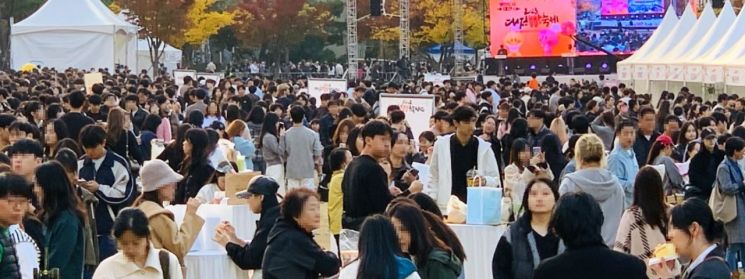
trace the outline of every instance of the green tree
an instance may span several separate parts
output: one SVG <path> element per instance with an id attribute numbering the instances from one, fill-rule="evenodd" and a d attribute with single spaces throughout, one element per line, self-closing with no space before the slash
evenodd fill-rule
<path id="1" fill-rule="evenodd" d="M 15 22 L 19 22 L 35 12 L 46 0 L 0 0 L 0 69 L 5 69 L 9 68 L 10 56 L 10 18 L 12 17 Z"/>

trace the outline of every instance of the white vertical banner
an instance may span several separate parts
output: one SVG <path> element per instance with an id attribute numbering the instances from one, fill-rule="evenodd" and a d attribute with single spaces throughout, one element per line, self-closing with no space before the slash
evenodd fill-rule
<path id="1" fill-rule="evenodd" d="M 711 84 L 716 83 L 720 83 L 725 82 L 725 76 L 724 67 L 722 66 L 705 66 L 706 69 L 703 76 L 703 82 Z"/>
<path id="2" fill-rule="evenodd" d="M 685 77 L 686 81 L 693 82 L 704 82 L 704 76 L 703 67 L 700 65 L 687 65 L 685 68 L 685 73 L 686 71 Z"/>
<path id="3" fill-rule="evenodd" d="M 633 74 L 634 80 L 648 80 L 649 76 L 648 67 L 647 65 L 634 65 L 633 68 Z"/>
<path id="4" fill-rule="evenodd" d="M 631 65 L 623 64 L 618 64 L 617 66 L 618 78 L 619 80 L 624 81 L 630 81 L 632 78 L 632 69 Z"/>
<path id="5" fill-rule="evenodd" d="M 668 80 L 675 81 L 679 81 L 681 82 L 686 81 L 685 77 L 685 68 L 681 65 L 669 65 L 668 68 Z"/>
<path id="6" fill-rule="evenodd" d="M 647 69 L 649 70 L 648 79 L 657 81 L 662 80 L 666 80 L 667 76 L 667 67 L 664 65 L 655 64 L 657 65 L 652 65 Z"/>
<path id="7" fill-rule="evenodd" d="M 736 86 L 745 86 L 745 68 L 739 67 L 729 67 L 731 68 L 727 68 L 726 80 L 725 81 L 727 85 Z"/>
<path id="8" fill-rule="evenodd" d="M 387 112 L 388 107 L 395 105 L 399 107 L 406 115 L 406 120 L 410 127 L 415 140 L 417 140 L 421 133 L 430 129 L 429 124 L 429 120 L 435 111 L 435 96 L 431 95 L 392 94 L 380 94 L 380 112 Z"/>

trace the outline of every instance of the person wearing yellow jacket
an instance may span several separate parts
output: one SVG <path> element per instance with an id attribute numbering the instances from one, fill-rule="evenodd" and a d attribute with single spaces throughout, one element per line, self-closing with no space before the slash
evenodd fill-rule
<path id="1" fill-rule="evenodd" d="M 172 201 L 175 196 L 176 184 L 183 179 L 183 176 L 173 171 L 164 161 L 156 159 L 148 161 L 141 167 L 140 174 L 143 188 L 141 196 L 135 201 L 134 206 L 143 211 L 149 220 L 149 226 L 151 234 L 150 239 L 155 248 L 164 249 L 176 255 L 184 271 L 184 257 L 192 247 L 205 221 L 197 215 L 197 210 L 201 204 L 197 199 L 191 198 L 187 201 L 185 219 L 179 228 L 175 222 L 173 213 L 162 206 L 164 201 Z"/>
<path id="2" fill-rule="evenodd" d="M 329 155 L 329 163 L 333 172 L 332 177 L 329 183 L 329 204 L 328 208 L 329 212 L 329 220 L 330 230 L 336 240 L 338 246 L 339 237 L 342 227 L 343 201 L 342 183 L 346 167 L 353 159 L 350 151 L 346 148 L 340 147 L 340 148 L 333 149 Z"/>

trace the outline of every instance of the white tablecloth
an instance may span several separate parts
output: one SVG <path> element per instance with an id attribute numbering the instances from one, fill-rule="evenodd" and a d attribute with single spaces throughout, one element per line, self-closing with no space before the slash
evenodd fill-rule
<path id="1" fill-rule="evenodd" d="M 203 252 L 190 252 L 185 258 L 185 263 L 187 267 L 187 279 L 211 278 L 222 279 L 249 279 L 249 271 L 244 271 L 234 264 L 224 251 L 205 251 Z"/>
<path id="2" fill-rule="evenodd" d="M 506 229 L 505 225 L 496 226 L 474 225 L 462 225 L 450 224 L 451 229 L 455 232 L 464 247 L 467 258 L 464 266 L 465 270 L 466 279 L 493 279 L 491 267 L 492 259 L 498 242 L 502 235 Z"/>
<path id="3" fill-rule="evenodd" d="M 235 265 L 227 255 L 225 249 L 218 244 L 211 240 L 215 232 L 216 226 L 223 221 L 228 221 L 236 228 L 236 232 L 238 237 L 248 241 L 252 238 L 256 229 L 256 223 L 261 215 L 252 213 L 246 205 L 202 205 L 196 213 L 206 221 L 197 239 L 185 259 L 188 279 L 199 278 L 212 278 L 223 279 L 248 278 L 248 271 L 243 271 Z M 174 213 L 176 223 L 180 225 L 183 221 L 185 213 L 185 205 L 178 205 L 166 207 Z"/>

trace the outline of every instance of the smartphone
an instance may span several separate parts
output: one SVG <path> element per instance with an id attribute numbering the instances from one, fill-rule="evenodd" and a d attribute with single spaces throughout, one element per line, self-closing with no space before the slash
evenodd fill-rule
<path id="1" fill-rule="evenodd" d="M 412 176 L 418 176 L 419 172 L 417 169 L 410 169 L 409 171 Z"/>
<path id="2" fill-rule="evenodd" d="M 533 147 L 532 150 L 533 157 L 534 156 L 541 153 L 541 147 Z"/>
<path id="3" fill-rule="evenodd" d="M 78 179 L 77 182 L 79 184 L 81 184 L 87 182 L 86 180 L 82 179 Z"/>
<path id="4" fill-rule="evenodd" d="M 284 129 L 284 123 L 280 122 L 278 128 L 279 129 Z"/>

